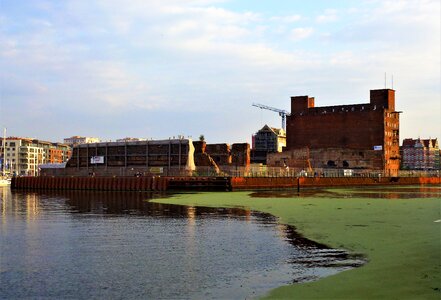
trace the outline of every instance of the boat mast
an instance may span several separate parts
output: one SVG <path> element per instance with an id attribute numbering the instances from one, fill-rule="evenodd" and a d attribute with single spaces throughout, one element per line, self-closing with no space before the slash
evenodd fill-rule
<path id="1" fill-rule="evenodd" d="M 6 155 L 5 152 L 6 136 L 6 129 L 5 127 L 3 133 L 2 150 L 3 155 L 2 164 L 2 175 L 5 176 L 6 161 L 5 160 Z"/>

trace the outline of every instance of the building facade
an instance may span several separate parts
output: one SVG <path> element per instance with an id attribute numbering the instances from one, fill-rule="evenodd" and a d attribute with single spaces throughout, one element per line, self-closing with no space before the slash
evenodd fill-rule
<path id="1" fill-rule="evenodd" d="M 66 144 L 72 147 L 77 145 L 91 143 L 99 143 L 100 141 L 100 139 L 99 138 L 91 137 L 73 136 L 72 137 L 66 138 L 64 140 L 64 144 Z"/>
<path id="2" fill-rule="evenodd" d="M 80 144 L 74 147 L 72 152 L 72 156 L 67 163 L 65 169 L 60 171 L 59 175 L 104 176 L 122 176 L 145 175 L 182 175 L 191 173 L 195 169 L 194 158 L 194 147 L 192 141 L 188 139 L 170 139 L 168 140 L 117 142 L 91 143 Z"/>
<path id="3" fill-rule="evenodd" d="M 367 168 L 386 171 L 392 175 L 397 173 L 400 167 L 399 134 L 399 113 L 395 109 L 395 91 L 390 89 L 370 90 L 370 102 L 363 104 L 344 105 L 320 107 L 315 107 L 315 99 L 307 96 L 291 97 L 291 115 L 287 117 L 287 151 L 301 150 L 303 154 L 306 148 L 311 153 L 321 153 L 327 160 L 320 160 L 319 156 L 313 161 L 309 160 L 313 168 Z"/>
<path id="4" fill-rule="evenodd" d="M 402 149 L 402 168 L 406 170 L 440 170 L 440 151 L 438 141 L 437 139 L 415 139 L 409 138 L 403 140 Z"/>
<path id="5" fill-rule="evenodd" d="M 266 125 L 261 129 L 257 133 L 253 135 L 252 140 L 252 148 L 258 151 L 277 152 L 282 152 L 282 148 L 286 146 L 286 134 L 283 129 L 268 127 L 270 126 Z"/>
<path id="6" fill-rule="evenodd" d="M 71 148 L 67 145 L 38 140 L 36 139 L 13 137 L 9 137 L 4 140 L 2 138 L 2 144 L 5 151 L 1 153 L 2 161 L 2 168 L 4 168 L 5 172 L 12 175 L 35 176 L 39 175 L 39 165 L 50 163 L 61 163 L 65 162 L 69 159 L 71 152 Z"/>
<path id="7" fill-rule="evenodd" d="M 257 132 L 252 137 L 251 163 L 256 163 L 267 164 L 267 155 L 270 153 L 274 153 L 281 152 L 286 145 L 286 133 L 283 129 L 268 127 L 270 126 L 266 125 Z"/>

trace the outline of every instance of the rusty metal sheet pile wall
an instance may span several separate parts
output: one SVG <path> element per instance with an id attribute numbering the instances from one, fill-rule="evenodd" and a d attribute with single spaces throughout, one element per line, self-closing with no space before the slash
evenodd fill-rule
<path id="1" fill-rule="evenodd" d="M 38 189 L 61 190 L 93 190 L 116 191 L 163 191 L 167 190 L 170 179 L 169 177 L 16 177 L 12 179 L 11 188 L 14 189 Z"/>

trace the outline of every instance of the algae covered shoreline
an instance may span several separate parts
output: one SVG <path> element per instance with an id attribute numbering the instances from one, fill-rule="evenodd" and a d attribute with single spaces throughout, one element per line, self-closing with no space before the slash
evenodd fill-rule
<path id="1" fill-rule="evenodd" d="M 279 218 L 280 223 L 294 226 L 298 232 L 307 238 L 334 248 L 344 248 L 354 253 L 364 255 L 368 261 L 367 265 L 312 282 L 284 286 L 271 291 L 266 297 L 273 299 L 402 299 L 438 299 L 441 295 L 441 254 L 440 223 L 436 221 L 441 219 L 440 213 L 441 203 L 441 186 L 418 186 L 386 188 L 309 190 L 299 194 L 290 191 L 268 192 L 246 192 L 181 194 L 173 197 L 153 200 L 155 202 L 183 205 L 214 207 L 242 207 L 271 214 Z"/>

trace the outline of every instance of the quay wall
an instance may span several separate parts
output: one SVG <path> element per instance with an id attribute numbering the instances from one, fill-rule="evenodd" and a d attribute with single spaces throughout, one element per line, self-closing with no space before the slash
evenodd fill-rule
<path id="1" fill-rule="evenodd" d="M 441 185 L 441 177 L 383 177 L 379 178 L 365 177 L 252 177 L 163 177 L 157 176 L 149 177 L 145 176 L 135 177 L 56 177 L 42 176 L 40 177 L 13 177 L 11 184 L 11 189 L 39 189 L 62 190 L 91 190 L 114 191 L 156 191 L 179 190 L 217 190 L 221 191 L 234 190 L 279 189 L 295 189 L 313 187 L 365 186 L 386 185 L 419 185 L 426 184 Z"/>
<path id="2" fill-rule="evenodd" d="M 276 189 L 311 187 L 328 187 L 351 186 L 364 186 L 387 185 L 411 185 L 430 184 L 441 185 L 441 177 L 384 177 L 380 178 L 358 177 L 299 177 L 301 178 L 290 177 L 231 177 L 231 186 L 232 190 L 272 189 Z"/>
<path id="3" fill-rule="evenodd" d="M 90 190 L 113 191 L 167 191 L 170 178 L 168 177 L 55 177 L 43 176 L 41 177 L 16 177 L 12 178 L 11 187 L 13 189 L 38 189 L 61 190 Z"/>

